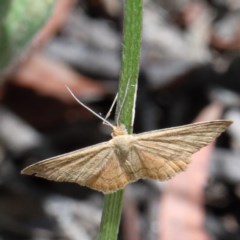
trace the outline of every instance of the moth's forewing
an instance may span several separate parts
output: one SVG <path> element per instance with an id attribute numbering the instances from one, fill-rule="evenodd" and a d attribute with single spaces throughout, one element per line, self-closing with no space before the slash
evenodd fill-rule
<path id="1" fill-rule="evenodd" d="M 50 180 L 58 181 L 63 182 L 80 182 L 83 186 L 87 180 L 93 176 L 97 175 L 107 163 L 110 159 L 112 151 L 112 147 L 108 141 L 103 143 L 99 144 L 78 150 L 68 153 L 44 160 L 29 166 L 23 169 L 21 173 L 29 175 L 33 175 L 44 178 Z"/>
<path id="2" fill-rule="evenodd" d="M 139 162 L 142 166 L 142 170 L 139 173 L 139 178 L 150 178 L 164 180 L 171 178 L 180 172 L 186 169 L 191 160 L 191 155 L 214 140 L 217 137 L 233 122 L 230 121 L 218 120 L 207 122 L 197 123 L 166 129 L 148 132 L 136 135 L 136 143 L 135 150 L 138 154 L 139 158 Z"/>

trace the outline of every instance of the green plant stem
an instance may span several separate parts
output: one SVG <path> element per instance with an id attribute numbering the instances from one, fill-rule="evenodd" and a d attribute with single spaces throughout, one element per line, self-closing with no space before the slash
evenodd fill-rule
<path id="1" fill-rule="evenodd" d="M 142 21 L 143 9 L 143 4 L 142 0 L 124 0 L 124 13 L 123 36 L 123 44 L 120 79 L 117 105 L 116 112 L 116 117 L 117 123 L 121 123 L 124 124 L 129 134 L 132 133 L 136 99 L 137 85 L 139 70 L 141 50 Z M 124 192 L 125 191 L 121 190 L 114 193 L 104 195 L 104 204 L 101 222 L 99 240 L 116 240 L 117 238 L 122 209 L 122 205 Z"/>

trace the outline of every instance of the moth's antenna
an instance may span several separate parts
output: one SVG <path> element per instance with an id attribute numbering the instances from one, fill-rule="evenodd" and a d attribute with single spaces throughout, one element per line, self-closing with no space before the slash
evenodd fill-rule
<path id="1" fill-rule="evenodd" d="M 105 117 L 105 120 L 107 120 L 111 113 L 114 106 L 116 102 L 118 97 L 118 93 L 117 93 L 111 106 L 108 112 Z"/>
<path id="2" fill-rule="evenodd" d="M 78 103 L 89 111 L 103 121 L 103 123 L 104 123 L 112 128 L 114 128 L 114 126 L 108 121 L 96 113 L 91 109 L 81 102 L 74 94 L 66 84 L 65 86 L 69 92 L 72 96 Z"/>
<path id="3" fill-rule="evenodd" d="M 120 109 L 118 113 L 116 121 L 119 126 L 119 120 L 123 107 L 123 106 L 125 103 L 127 95 L 130 82 L 130 78 L 129 77 L 128 81 L 125 93 L 122 103 L 120 107 Z"/>

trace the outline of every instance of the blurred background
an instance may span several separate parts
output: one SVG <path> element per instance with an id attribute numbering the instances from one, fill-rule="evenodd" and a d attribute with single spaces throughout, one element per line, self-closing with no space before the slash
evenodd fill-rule
<path id="1" fill-rule="evenodd" d="M 109 109 L 117 91 L 120 67 L 123 12 L 123 1 L 115 0 L 48 0 L 37 1 L 25 0 L 19 1 L 1 0 L 0 11 L 0 197 L 0 240 L 51 240 L 55 239 L 70 240 L 87 240 L 96 239 L 99 227 L 103 202 L 103 194 L 75 184 L 57 183 L 33 177 L 19 175 L 20 171 L 26 166 L 43 159 L 110 139 L 111 130 L 102 125 L 101 121 L 77 104 L 66 89 L 65 85 L 69 86 L 79 99 L 98 113 L 104 116 Z M 234 121 L 233 125 L 215 142 L 193 156 L 194 161 L 186 172 L 167 182 L 141 181 L 127 186 L 119 238 L 125 240 L 175 240 L 239 239 L 240 233 L 240 55 L 240 1 L 232 0 L 144 0 L 144 10 L 142 56 L 134 131 L 135 133 L 201 121 L 220 119 L 228 119 Z"/>

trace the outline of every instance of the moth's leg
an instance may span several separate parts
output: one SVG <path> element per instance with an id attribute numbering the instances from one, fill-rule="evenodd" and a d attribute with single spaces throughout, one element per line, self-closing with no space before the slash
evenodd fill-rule
<path id="1" fill-rule="evenodd" d="M 130 82 L 130 78 L 129 77 L 128 82 L 126 88 L 125 94 L 123 98 L 123 100 L 121 106 L 120 106 L 118 111 L 117 114 L 115 121 L 117 125 L 120 125 L 120 121 L 119 123 L 121 113 L 127 97 L 129 86 Z"/>
<path id="2" fill-rule="evenodd" d="M 118 97 L 118 93 L 117 93 L 111 106 L 104 119 L 107 120 L 109 117 L 116 102 Z M 105 122 L 106 121 L 103 121 L 103 125 Z"/>

